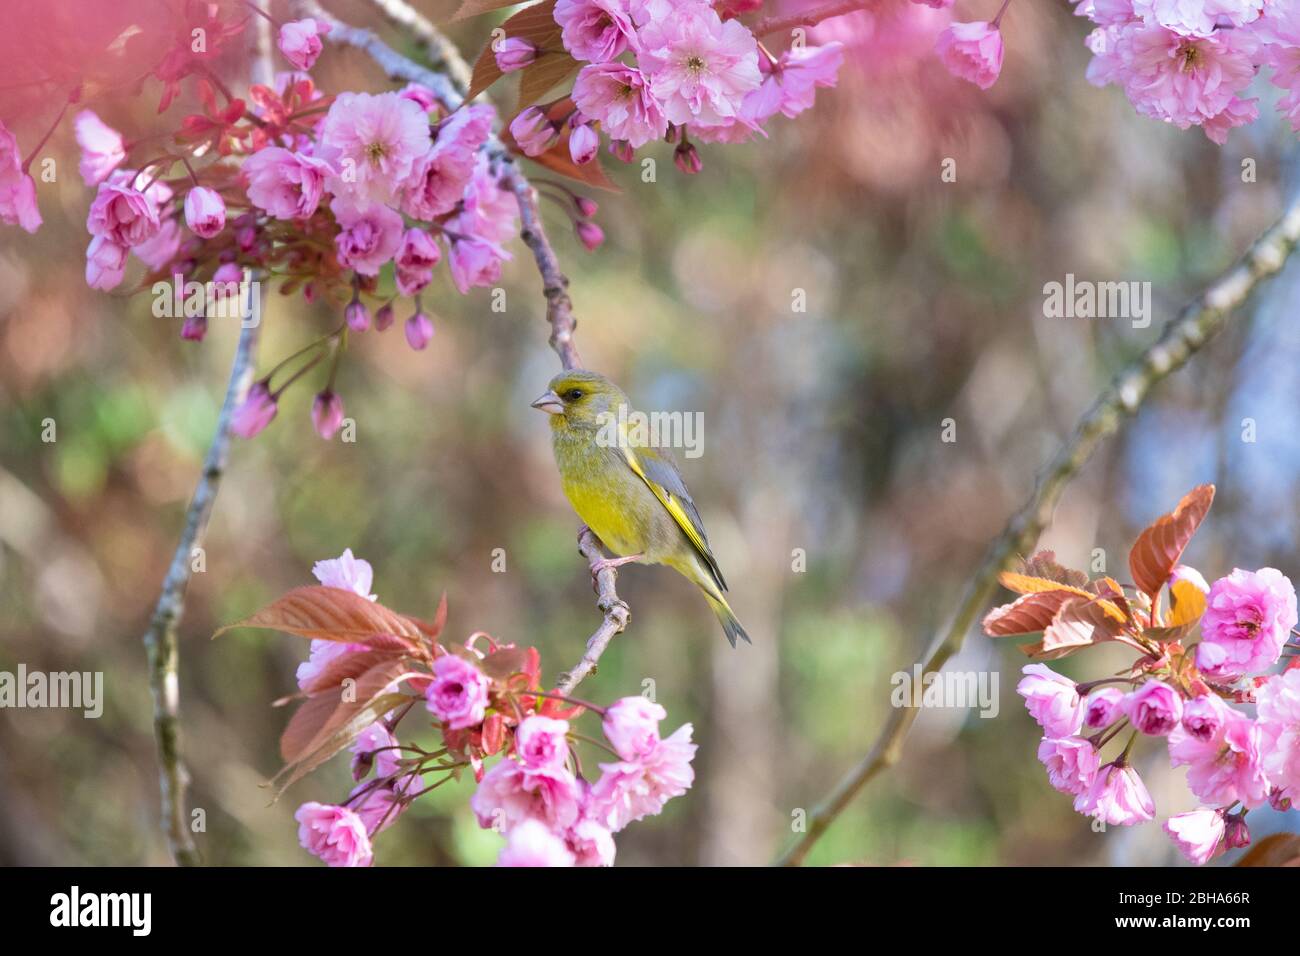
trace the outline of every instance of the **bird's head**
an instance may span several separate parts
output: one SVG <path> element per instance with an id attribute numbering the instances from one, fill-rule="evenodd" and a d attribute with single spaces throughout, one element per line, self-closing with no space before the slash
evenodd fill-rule
<path id="1" fill-rule="evenodd" d="M 533 407 L 551 414 L 554 427 L 565 425 L 580 427 L 598 428 L 606 415 L 618 415 L 618 406 L 628 401 L 620 388 L 599 373 L 583 370 L 569 370 L 558 375 L 549 382 L 548 391 L 532 403 Z"/>

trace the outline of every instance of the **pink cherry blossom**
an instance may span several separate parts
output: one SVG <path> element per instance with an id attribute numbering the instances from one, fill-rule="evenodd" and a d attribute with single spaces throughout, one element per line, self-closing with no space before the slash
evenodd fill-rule
<path id="1" fill-rule="evenodd" d="M 568 756 L 567 734 L 569 729 L 569 722 L 533 714 L 522 721 L 516 730 L 515 749 L 523 764 L 531 769 L 563 768 Z"/>
<path id="2" fill-rule="evenodd" d="M 433 677 L 425 691 L 427 709 L 454 730 L 476 726 L 484 720 L 491 681 L 472 664 L 455 655 L 447 654 L 438 658 L 433 665 Z"/>
<path id="3" fill-rule="evenodd" d="M 276 398 L 272 396 L 267 385 L 263 382 L 258 382 L 251 387 L 246 397 L 232 415 L 230 429 L 233 434 L 246 439 L 254 437 L 267 427 L 276 416 L 278 409 Z"/>
<path id="4" fill-rule="evenodd" d="M 404 334 L 409 346 L 414 350 L 421 351 L 427 346 L 434 332 L 432 321 L 422 312 L 418 311 L 407 319 L 404 325 Z"/>
<path id="5" fill-rule="evenodd" d="M 518 204 L 513 192 L 502 188 L 485 153 L 479 152 L 474 169 L 462 199 L 462 212 L 447 224 L 448 230 L 463 235 L 473 235 L 501 247 L 518 235 Z M 498 258 L 509 260 L 511 255 L 502 248 Z"/>
<path id="6" fill-rule="evenodd" d="M 226 210 L 225 203 L 216 191 L 206 187 L 196 186 L 189 190 L 184 201 L 184 211 L 186 223 L 189 229 L 201 238 L 210 239 L 218 235 L 225 226 Z"/>
<path id="7" fill-rule="evenodd" d="M 174 259 L 179 249 L 182 239 L 181 229 L 175 216 L 169 216 L 162 220 L 157 234 L 151 239 L 132 248 L 130 252 L 152 270 L 160 270 Z"/>
<path id="8" fill-rule="evenodd" d="M 242 173 L 247 183 L 247 194 L 250 201 L 274 217 L 282 220 L 305 219 L 313 215 L 323 195 L 326 177 L 336 172 L 330 164 L 318 158 L 292 152 L 281 147 L 266 147 L 246 159 L 242 167 Z"/>
<path id="9" fill-rule="evenodd" d="M 532 64 L 537 58 L 539 50 L 533 43 L 521 37 L 507 37 L 494 47 L 493 53 L 498 69 L 507 74 L 524 68 Z"/>
<path id="10" fill-rule="evenodd" d="M 1223 814 L 1217 810 L 1205 808 L 1195 810 L 1176 815 L 1168 819 L 1163 827 L 1179 851 L 1189 862 L 1199 866 L 1209 861 L 1221 847 L 1225 831 Z"/>
<path id="11" fill-rule="evenodd" d="M 432 280 L 434 267 L 441 259 L 441 250 L 431 236 L 424 229 L 410 228 L 404 235 L 402 244 L 395 259 L 396 267 L 396 284 L 400 295 L 412 296 L 424 289 Z"/>
<path id="12" fill-rule="evenodd" d="M 78 167 L 86 186 L 95 187 L 105 180 L 126 158 L 125 144 L 121 134 L 107 125 L 92 110 L 81 110 L 74 119 L 75 138 L 82 152 Z"/>
<path id="13" fill-rule="evenodd" d="M 91 204 L 87 219 L 87 228 L 93 237 L 102 235 L 118 245 L 129 248 L 151 240 L 160 229 L 159 214 L 154 202 L 142 192 L 127 184 L 133 176 L 116 176 L 108 181 L 100 184 L 96 197 Z"/>
<path id="14" fill-rule="evenodd" d="M 1167 736 L 1179 723 L 1182 718 L 1182 698 L 1171 685 L 1156 679 L 1150 679 L 1143 683 L 1138 689 L 1127 695 L 1124 701 L 1124 712 L 1136 728 L 1145 734 L 1156 736 Z"/>
<path id="15" fill-rule="evenodd" d="M 806 46 L 793 47 L 782 54 L 774 65 L 762 57 L 759 62 L 763 78 L 762 85 L 746 97 L 742 107 L 742 115 L 751 122 L 760 123 L 779 113 L 791 119 L 814 105 L 816 88 L 832 88 L 837 84 L 838 72 L 843 60 L 843 44 L 836 40 L 820 46 Z"/>
<path id="16" fill-rule="evenodd" d="M 344 407 L 341 398 L 332 389 L 326 388 L 317 394 L 314 399 L 311 414 L 314 428 L 321 437 L 327 440 L 331 439 L 341 426 L 344 416 Z"/>
<path id="17" fill-rule="evenodd" d="M 602 728 L 611 746 L 622 759 L 631 761 L 651 754 L 660 742 L 659 723 L 666 718 L 667 712 L 663 707 L 639 695 L 620 699 L 608 707 L 602 721 Z"/>
<path id="18" fill-rule="evenodd" d="M 311 69 L 322 50 L 321 36 L 329 33 L 331 28 L 328 23 L 310 18 L 285 23 L 280 27 L 277 47 L 296 69 L 306 71 Z"/>
<path id="19" fill-rule="evenodd" d="M 575 862 L 574 854 L 570 851 L 563 839 L 538 820 L 530 819 L 524 821 L 509 832 L 506 845 L 499 854 L 497 865 L 503 867 L 572 867 Z"/>
<path id="20" fill-rule="evenodd" d="M 360 779 L 366 775 L 372 766 L 378 778 L 389 777 L 397 773 L 402 753 L 396 739 L 383 721 L 376 721 L 360 733 L 349 748 L 354 755 L 352 764 L 354 779 Z"/>
<path id="21" fill-rule="evenodd" d="M 625 141 L 634 149 L 665 135 L 668 123 L 662 104 L 652 91 L 647 77 L 638 69 L 616 62 L 584 66 L 575 81 L 572 94 L 575 104 L 584 116 L 599 122 L 604 132 L 613 139 Z"/>
<path id="22" fill-rule="evenodd" d="M 355 557 L 349 547 L 336 559 L 316 561 L 311 571 L 321 585 L 351 591 L 371 601 L 377 601 L 377 595 L 370 593 L 373 582 L 373 568 L 369 562 Z"/>
<path id="23" fill-rule="evenodd" d="M 104 235 L 95 235 L 88 246 L 85 274 L 86 281 L 89 287 L 105 291 L 115 289 L 123 280 L 126 260 L 129 250 Z"/>
<path id="24" fill-rule="evenodd" d="M 565 48 L 578 60 L 602 63 L 615 60 L 636 43 L 636 32 L 626 0 L 558 0 L 554 9 L 554 18 L 562 29 L 562 41 Z"/>
<path id="25" fill-rule="evenodd" d="M 1080 698 L 1075 684 L 1042 664 L 1025 665 L 1022 671 L 1026 676 L 1017 684 L 1017 691 L 1026 701 L 1027 709 L 1044 730 L 1046 736 L 1056 738 L 1073 736 L 1081 729 L 1085 704 Z"/>
<path id="26" fill-rule="evenodd" d="M 1232 716 L 1230 709 L 1219 697 L 1211 693 L 1196 697 L 1186 702 L 1183 707 L 1182 725 L 1187 734 L 1196 739 L 1205 742 L 1217 738 Z"/>
<path id="27" fill-rule="evenodd" d="M 509 130 L 517 145 L 527 156 L 534 157 L 543 154 L 558 142 L 561 132 L 559 125 L 548 118 L 546 111 L 538 106 L 530 106 L 519 113 L 510 123 Z"/>
<path id="28" fill-rule="evenodd" d="M 1077 812 L 1102 820 L 1107 824 L 1127 826 L 1149 821 L 1154 818 L 1155 807 L 1145 785 L 1134 768 L 1113 763 L 1101 768 L 1088 790 L 1075 797 L 1074 808 Z"/>
<path id="29" fill-rule="evenodd" d="M 601 764 L 602 775 L 592 787 L 590 794 L 590 816 L 615 833 L 642 817 L 658 814 L 669 799 L 684 794 L 693 783 L 694 773 L 691 762 L 697 747 L 690 742 L 692 729 L 690 724 L 685 724 L 667 738 L 660 741 L 650 753 L 632 760 Z"/>
<path id="30" fill-rule="evenodd" d="M 1221 25 L 1225 26 L 1242 27 L 1258 19 L 1264 8 L 1264 0 L 1132 0 L 1132 13 L 1146 23 L 1159 25 L 1179 34 L 1193 36 L 1209 36 Z"/>
<path id="31" fill-rule="evenodd" d="M 322 639 L 312 639 L 309 645 L 309 659 L 298 665 L 295 675 L 299 688 L 311 692 L 315 683 L 326 671 L 332 663 L 340 658 L 357 651 L 363 651 L 369 649 L 364 645 L 347 643 Z"/>
<path id="32" fill-rule="evenodd" d="M 715 126 L 738 115 L 745 96 L 761 84 L 756 40 L 747 28 L 736 20 L 722 21 L 710 7 L 690 6 L 662 20 L 651 21 L 638 33 L 642 46 L 638 61 L 649 77 L 654 94 L 661 102 L 668 121 L 678 124 L 694 122 Z M 598 116 L 579 104 L 585 115 Z"/>
<path id="33" fill-rule="evenodd" d="M 1229 575 L 1214 582 L 1207 599 L 1207 607 L 1201 621 L 1202 641 L 1197 648 L 1196 664 L 1206 676 L 1215 679 L 1233 679 L 1246 673 L 1261 671 L 1275 662 L 1297 621 L 1297 602 L 1295 590 L 1287 577 L 1272 567 L 1253 572 L 1236 569 Z"/>
<path id="34" fill-rule="evenodd" d="M 496 112 L 488 105 L 474 105 L 460 108 L 442 123 L 432 146 L 417 160 L 402 196 L 402 210 L 414 218 L 427 221 L 452 211 L 459 202 L 474 173 L 477 152 L 489 135 Z"/>
<path id="35" fill-rule="evenodd" d="M 302 847 L 332 867 L 362 867 L 372 865 L 373 853 L 365 824 L 355 812 L 347 808 L 308 801 L 295 812 L 295 820 L 299 822 L 299 840 Z"/>
<path id="36" fill-rule="evenodd" d="M 475 235 L 457 235 L 451 240 L 448 261 L 453 280 L 458 290 L 464 295 L 473 287 L 493 285 L 500 279 L 500 263 L 511 258 L 507 251 L 495 243 Z M 450 226 L 455 227 L 455 221 Z"/>
<path id="37" fill-rule="evenodd" d="M 568 770 L 561 766 L 528 767 L 508 758 L 500 761 L 485 774 L 471 800 L 471 806 L 482 828 L 498 828 L 507 833 L 527 820 L 540 821 L 556 831 L 562 831 L 574 825 L 578 820 L 582 795 L 578 782 Z"/>
<path id="38" fill-rule="evenodd" d="M 337 198 L 332 205 L 341 230 L 334 238 L 340 264 L 363 275 L 372 276 L 377 275 L 382 266 L 393 259 L 401 244 L 404 231 L 404 223 L 401 215 L 385 205 L 373 203 L 358 206 Z"/>
<path id="39" fill-rule="evenodd" d="M 360 783 L 352 792 L 349 807 L 360 819 L 370 837 L 374 836 L 391 826 L 399 817 L 406 807 L 401 798 L 402 787 L 388 786 L 376 786 L 372 783 Z M 411 793 L 417 793 L 420 788 L 418 784 L 411 789 Z"/>
<path id="40" fill-rule="evenodd" d="M 1282 790 L 1282 798 L 1300 801 L 1300 669 L 1292 668 L 1284 673 L 1270 678 L 1257 693 L 1258 715 L 1264 747 L 1264 768 L 1271 784 Z"/>
<path id="41" fill-rule="evenodd" d="M 612 866 L 616 855 L 616 847 L 611 831 L 593 819 L 582 818 L 568 831 L 566 841 L 575 858 L 576 865 L 581 867 Z"/>
<path id="42" fill-rule="evenodd" d="M 1124 692 L 1113 686 L 1095 688 L 1086 699 L 1084 723 L 1088 728 L 1101 729 L 1109 726 L 1122 716 L 1122 706 L 1125 696 Z"/>
<path id="43" fill-rule="evenodd" d="M 357 201 L 370 200 L 383 203 L 391 203 L 405 185 L 417 162 L 429 149 L 431 145 L 427 115 L 419 105 L 395 92 L 378 94 L 342 93 L 334 100 L 320 128 L 318 156 L 332 165 L 337 173 L 326 182 L 329 190 Z"/>
<path id="44" fill-rule="evenodd" d="M 1206 805 L 1220 807 L 1239 801 L 1248 808 L 1261 805 L 1269 796 L 1269 783 L 1263 768 L 1261 748 L 1262 740 L 1261 726 L 1247 716 L 1229 708 L 1226 721 L 1216 736 L 1204 740 L 1195 738 L 1180 725 L 1169 734 L 1169 750 L 1172 767 L 1188 765 L 1187 782 L 1192 792 Z"/>
<path id="45" fill-rule="evenodd" d="M 568 143 L 571 157 L 576 164 L 583 165 L 592 161 L 599 151 L 600 141 L 599 135 L 590 123 L 581 123 L 572 129 Z"/>
<path id="46" fill-rule="evenodd" d="M 0 122 L 0 220 L 7 224 L 20 226 L 29 233 L 35 233 L 43 222 L 36 200 L 35 184 L 31 176 L 22 170 L 22 158 L 16 139 L 3 122 Z"/>
<path id="47" fill-rule="evenodd" d="M 1075 795 L 1087 792 L 1093 784 L 1098 770 L 1099 760 L 1097 750 L 1090 741 L 1078 736 L 1056 739 L 1043 737 L 1038 749 L 1038 758 L 1046 767 L 1051 785 L 1060 792 Z"/>
<path id="48" fill-rule="evenodd" d="M 954 76 L 968 81 L 987 91 L 998 79 L 1002 65 L 1004 52 L 1003 40 L 998 27 L 984 21 L 953 23 L 940 34 L 936 42 L 936 50 L 942 63 Z"/>

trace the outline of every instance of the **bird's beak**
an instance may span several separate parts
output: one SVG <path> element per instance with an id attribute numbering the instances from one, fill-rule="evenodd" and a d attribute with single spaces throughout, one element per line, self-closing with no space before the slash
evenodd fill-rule
<path id="1" fill-rule="evenodd" d="M 559 415 L 565 412 L 564 406 L 559 396 L 553 390 L 549 390 L 530 404 L 532 408 L 541 410 L 553 415 Z"/>

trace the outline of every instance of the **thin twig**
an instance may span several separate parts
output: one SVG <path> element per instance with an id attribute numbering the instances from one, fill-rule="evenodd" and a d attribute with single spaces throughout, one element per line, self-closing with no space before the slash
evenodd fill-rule
<path id="1" fill-rule="evenodd" d="M 444 71 L 461 90 L 462 94 L 469 89 L 472 78 L 472 69 L 455 45 L 438 28 L 435 24 L 404 0 L 369 0 L 383 16 L 396 27 L 407 30 L 419 43 L 432 69 Z"/>
<path id="2" fill-rule="evenodd" d="M 499 171 L 501 183 L 515 194 L 520 213 L 522 239 L 531 251 L 542 279 L 547 306 L 547 320 L 551 328 L 550 342 L 565 369 L 580 368 L 582 363 L 573 339 L 576 321 L 568 291 L 568 280 L 561 269 L 542 222 L 535 189 L 502 144 L 495 136 L 485 147 Z M 431 89 L 445 108 L 452 111 L 463 105 L 467 84 L 424 67 L 394 50 L 372 31 L 350 26 L 322 8 L 316 0 L 297 0 L 303 15 L 319 19 L 331 25 L 327 40 L 364 51 L 392 80 L 421 83 Z M 592 672 L 613 638 L 627 627 L 630 617 L 628 606 L 616 594 L 617 571 L 608 567 L 597 572 L 597 565 L 604 557 L 597 539 L 589 530 L 580 537 L 579 550 L 587 560 L 598 586 L 597 606 L 603 614 L 601 624 L 588 640 L 580 663 L 561 677 L 558 687 L 567 694 Z M 371 0 L 382 7 L 393 0 Z M 453 46 L 442 37 L 445 49 Z"/>
<path id="3" fill-rule="evenodd" d="M 252 377 L 259 327 L 249 324 L 241 330 L 224 399 L 199 482 L 186 513 L 184 527 L 163 582 L 161 592 L 144 639 L 148 654 L 150 687 L 153 700 L 154 726 L 159 761 L 163 827 L 173 858 L 178 865 L 196 865 L 201 861 L 191 835 L 185 804 L 185 791 L 189 778 L 181 757 L 179 720 L 178 647 L 177 629 L 184 610 L 185 592 L 191 576 L 195 547 L 202 541 L 228 460 L 230 442 L 229 425 L 233 412 L 245 396 Z"/>
<path id="4" fill-rule="evenodd" d="M 923 676 L 937 671 L 959 650 L 977 615 L 989 604 L 998 587 L 997 577 L 1017 556 L 1028 553 L 1049 521 L 1063 490 L 1100 445 L 1137 411 L 1153 387 L 1178 369 L 1223 328 L 1234 311 L 1245 303 L 1261 282 L 1279 271 L 1300 240 L 1300 201 L 1291 203 L 1282 218 L 1255 242 L 1236 266 L 1218 279 L 1165 326 L 1158 340 L 1121 372 L 1080 419 L 1073 434 L 1048 465 L 1028 502 L 1012 517 L 975 572 L 967 592 L 947 628 L 937 635 L 931 650 L 918 661 Z M 907 734 L 919 712 L 915 707 L 897 708 L 862 761 L 850 770 L 809 816 L 805 833 L 777 862 L 782 865 L 798 865 L 867 782 L 899 760 Z"/>
<path id="5" fill-rule="evenodd" d="M 752 31 L 755 36 L 765 36 L 777 33 L 791 31 L 799 27 L 812 26 L 831 18 L 848 14 L 867 7 L 871 0 L 835 0 L 795 14 L 770 16 L 757 22 Z"/>

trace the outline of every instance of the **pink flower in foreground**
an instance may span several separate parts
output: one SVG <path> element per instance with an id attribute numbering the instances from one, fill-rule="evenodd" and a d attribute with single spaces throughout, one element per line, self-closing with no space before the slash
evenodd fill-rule
<path id="1" fill-rule="evenodd" d="M 103 235 L 98 235 L 93 237 L 87 249 L 87 258 L 85 276 L 87 283 L 91 288 L 107 291 L 114 289 L 120 284 L 124 276 L 126 258 L 129 250 Z"/>
<path id="2" fill-rule="evenodd" d="M 83 110 L 74 118 L 74 128 L 76 140 L 82 152 L 78 167 L 86 186 L 94 187 L 105 180 L 126 159 L 125 144 L 121 134 L 104 123 L 93 111 Z"/>
<path id="3" fill-rule="evenodd" d="M 601 63 L 615 60 L 636 43 L 636 33 L 626 0 L 558 0 L 554 9 L 554 20 L 562 27 L 562 43 L 575 59 Z"/>
<path id="4" fill-rule="evenodd" d="M 936 42 L 936 50 L 945 67 L 955 76 L 975 84 L 986 91 L 998 80 L 1002 65 L 1004 52 L 1003 41 L 999 29 L 986 21 L 954 22 L 940 34 Z"/>
<path id="5" fill-rule="evenodd" d="M 669 799 L 684 794 L 693 783 L 694 773 L 691 762 L 697 747 L 690 742 L 692 727 L 686 723 L 669 737 L 660 741 L 650 753 L 635 759 L 600 765 L 603 774 L 590 790 L 589 815 L 614 833 L 642 817 L 658 814 Z"/>
<path id="6" fill-rule="evenodd" d="M 1085 704 L 1080 698 L 1074 682 L 1052 671 L 1043 664 L 1029 664 L 1021 672 L 1026 675 L 1017 686 L 1017 693 L 1024 697 L 1030 714 L 1041 725 L 1047 737 L 1060 738 L 1076 735 L 1081 728 Z"/>
<path id="7" fill-rule="evenodd" d="M 1282 790 L 1282 799 L 1300 800 L 1300 669 L 1292 669 L 1271 678 L 1257 691 L 1258 715 L 1264 747 L 1264 768 L 1272 785 Z"/>
<path id="8" fill-rule="evenodd" d="M 1276 662 L 1297 621 L 1297 602 L 1295 590 L 1288 578 L 1272 567 L 1253 572 L 1236 569 L 1229 575 L 1214 582 L 1207 599 L 1207 608 L 1201 621 L 1202 641 L 1197 647 L 1196 665 L 1210 679 L 1233 679 L 1247 673 L 1261 671 Z"/>
<path id="9" fill-rule="evenodd" d="M 426 287 L 432 280 L 434 267 L 440 261 L 442 253 L 439 247 L 427 231 L 417 228 L 412 228 L 407 230 L 395 259 L 396 267 L 396 284 L 400 295 L 412 296 Z"/>
<path id="10" fill-rule="evenodd" d="M 562 768 L 565 764 L 568 754 L 567 734 L 569 727 L 567 721 L 535 715 L 526 718 L 520 723 L 516 732 L 515 744 L 516 752 L 526 766 L 533 769 Z"/>
<path id="11" fill-rule="evenodd" d="M 495 113 L 492 107 L 480 104 L 462 107 L 445 120 L 439 128 L 435 142 L 416 162 L 402 195 L 402 210 L 414 218 L 427 221 L 452 211 L 460 201 L 474 173 L 477 153 L 489 134 Z"/>
<path id="12" fill-rule="evenodd" d="M 417 162 L 431 147 L 427 114 L 418 104 L 393 92 L 379 94 L 343 93 L 334 100 L 321 126 L 318 155 L 333 166 L 337 173 L 328 180 L 329 191 L 355 199 L 390 203 L 405 184 Z"/>
<path id="13" fill-rule="evenodd" d="M 180 227 L 174 215 L 162 220 L 158 233 L 151 239 L 134 247 L 130 252 L 153 270 L 161 269 L 174 259 L 179 249 L 182 237 Z"/>
<path id="14" fill-rule="evenodd" d="M 1154 816 L 1155 808 L 1147 789 L 1134 768 L 1113 763 L 1101 768 L 1089 789 L 1075 797 L 1074 808 L 1077 812 L 1102 820 L 1109 825 L 1130 825 L 1150 821 Z"/>
<path id="15" fill-rule="evenodd" d="M 341 398 L 330 389 L 326 388 L 317 394 L 314 399 L 311 414 L 314 428 L 321 438 L 328 440 L 332 438 L 341 426 L 344 415 L 344 408 Z"/>
<path id="16" fill-rule="evenodd" d="M 602 728 L 612 748 L 623 760 L 634 760 L 651 754 L 660 742 L 659 723 L 667 717 L 665 708 L 639 695 L 620 699 L 608 707 L 602 721 Z"/>
<path id="17" fill-rule="evenodd" d="M 349 807 L 361 821 L 368 835 L 372 837 L 386 829 L 396 821 L 405 808 L 398 788 L 387 786 L 376 786 L 371 783 L 363 783 L 354 789 L 351 796 L 356 797 L 350 802 Z M 412 793 L 418 792 L 419 788 L 418 784 L 411 789 Z"/>
<path id="18" fill-rule="evenodd" d="M 493 285 L 500 279 L 500 262 L 510 259 L 510 254 L 495 243 L 475 235 L 458 235 L 450 242 L 448 262 L 453 280 L 460 293 L 465 294 L 473 287 Z"/>
<path id="19" fill-rule="evenodd" d="M 329 33 L 331 28 L 328 23 L 310 18 L 286 23 L 280 27 L 278 38 L 278 48 L 296 69 L 306 71 L 311 69 L 322 50 L 321 36 Z"/>
<path id="20" fill-rule="evenodd" d="M 528 819 L 512 829 L 507 838 L 507 842 L 498 857 L 497 865 L 503 867 L 572 867 L 576 859 L 563 840 L 544 824 L 534 819 Z"/>
<path id="21" fill-rule="evenodd" d="M 455 655 L 447 654 L 435 660 L 433 667 L 433 677 L 425 692 L 427 708 L 434 716 L 447 723 L 450 729 L 457 730 L 475 726 L 484 720 L 491 681 L 472 664 Z"/>
<path id="22" fill-rule="evenodd" d="M 1143 733 L 1154 736 L 1166 736 L 1181 722 L 1183 705 L 1182 699 L 1175 689 L 1163 681 L 1150 679 L 1126 697 L 1124 703 L 1124 711 L 1135 727 Z"/>
<path id="23" fill-rule="evenodd" d="M 339 558 L 317 561 L 311 571 L 321 585 L 351 591 L 371 601 L 377 600 L 377 595 L 370 593 L 373 582 L 373 568 L 368 561 L 354 557 L 353 552 L 348 547 Z"/>
<path id="24" fill-rule="evenodd" d="M 295 675 L 299 688 L 309 693 L 314 693 L 317 689 L 315 685 L 337 660 L 350 654 L 368 650 L 367 645 L 347 643 L 323 639 L 312 639 L 309 646 L 309 659 L 298 665 Z"/>
<path id="25" fill-rule="evenodd" d="M 247 183 L 247 194 L 250 201 L 277 219 L 287 220 L 308 218 L 314 214 L 323 195 L 326 177 L 334 172 L 329 164 L 320 159 L 292 152 L 280 147 L 266 147 L 246 159 L 241 169 Z"/>
<path id="26" fill-rule="evenodd" d="M 354 755 L 352 766 L 354 779 L 359 780 L 368 774 L 372 766 L 378 778 L 385 778 L 396 774 L 402 753 L 397 740 L 383 721 L 376 721 L 364 730 L 353 742 L 349 748 Z"/>
<path id="27" fill-rule="evenodd" d="M 575 824 L 579 817 L 581 793 L 577 780 L 565 767 L 528 767 L 506 757 L 486 773 L 470 801 L 481 827 L 494 828 L 506 833 L 528 820 L 540 821 L 557 830 L 563 830 Z"/>
<path id="28" fill-rule="evenodd" d="M 1083 794 L 1092 786 L 1097 774 L 1099 763 L 1098 753 L 1092 743 L 1081 737 L 1073 736 L 1059 739 L 1042 738 L 1038 750 L 1038 758 L 1046 767 L 1051 785 L 1060 792 L 1075 795 Z"/>
<path id="29" fill-rule="evenodd" d="M 736 20 L 722 21 L 709 6 L 694 6 L 675 12 L 673 16 L 649 23 L 639 34 L 642 46 L 638 61 L 650 79 L 653 92 L 662 104 L 667 120 L 677 124 L 695 122 L 707 125 L 718 125 L 739 114 L 745 96 L 761 84 L 756 40 L 747 28 Z M 585 115 L 597 115 L 583 108 Z"/>
<path id="30" fill-rule="evenodd" d="M 1269 782 L 1263 769 L 1261 748 L 1262 736 L 1260 725 L 1240 712 L 1227 708 L 1226 722 L 1215 737 L 1203 740 L 1192 736 L 1180 725 L 1169 734 L 1169 750 L 1172 767 L 1188 766 L 1187 781 L 1189 788 L 1206 805 L 1219 808 L 1239 801 L 1249 808 L 1259 806 L 1269 797 Z"/>
<path id="31" fill-rule="evenodd" d="M 1208 36 L 1220 25 L 1240 27 L 1258 19 L 1264 7 L 1264 0 L 1155 0 L 1132 0 L 1132 13 L 1147 23 L 1155 23 L 1181 35 Z"/>
<path id="32" fill-rule="evenodd" d="M 828 88 L 836 86 L 839 69 L 843 61 L 843 44 L 836 40 L 820 46 L 805 46 L 793 47 L 781 54 L 776 63 L 771 65 L 765 57 L 759 60 L 760 69 L 764 76 L 762 85 L 745 98 L 741 115 L 753 122 L 760 123 L 779 113 L 791 119 L 814 105 L 816 87 Z"/>
<path id="33" fill-rule="evenodd" d="M 22 158 L 16 139 L 1 120 L 0 123 L 0 220 L 7 224 L 20 226 L 29 233 L 35 233 L 42 223 L 42 218 L 36 201 L 35 184 L 31 177 L 22 170 Z"/>
<path id="34" fill-rule="evenodd" d="M 640 70 L 617 62 L 585 65 L 575 81 L 572 96 L 575 104 L 585 117 L 600 122 L 605 133 L 613 139 L 625 141 L 634 149 L 665 135 L 668 122 L 661 103 L 651 90 L 648 79 Z"/>
<path id="35" fill-rule="evenodd" d="M 152 239 L 160 229 L 159 215 L 154 202 L 142 192 L 128 185 L 131 176 L 122 176 L 101 184 L 88 212 L 87 227 L 92 236 L 102 235 L 118 245 L 130 248 Z"/>
<path id="36" fill-rule="evenodd" d="M 1203 865 L 1211 859 L 1220 848 L 1225 832 L 1225 826 L 1222 812 L 1213 809 L 1201 808 L 1171 817 L 1163 827 L 1177 848 L 1188 861 L 1198 866 Z"/>
<path id="37" fill-rule="evenodd" d="M 1084 725 L 1093 729 L 1101 729 L 1109 726 L 1122 716 L 1125 693 L 1118 688 L 1112 687 L 1100 687 L 1093 690 L 1086 699 Z"/>
<path id="38" fill-rule="evenodd" d="M 402 216 L 387 206 L 376 203 L 358 206 L 337 199 L 332 206 L 341 229 L 334 239 L 340 264 L 365 276 L 376 276 L 385 263 L 393 259 L 401 244 L 404 228 Z"/>
<path id="39" fill-rule="evenodd" d="M 278 409 L 277 401 L 271 394 L 265 382 L 258 382 L 251 387 L 245 399 L 232 415 L 230 429 L 233 434 L 246 439 L 254 437 L 267 427 L 276 416 Z"/>
<path id="40" fill-rule="evenodd" d="M 1182 724 L 1184 731 L 1192 737 L 1203 742 L 1211 741 L 1219 736 L 1231 716 L 1231 711 L 1221 698 L 1213 694 L 1205 694 L 1186 702 L 1183 707 Z"/>
<path id="41" fill-rule="evenodd" d="M 224 227 L 226 216 L 225 203 L 216 191 L 206 187 L 196 186 L 189 190 L 184 201 L 184 211 L 186 223 L 189 229 L 201 238 L 210 239 L 218 235 Z"/>
<path id="42" fill-rule="evenodd" d="M 299 838 L 301 846 L 331 867 L 369 866 L 373 860 L 372 848 L 365 824 L 355 812 L 346 808 L 309 801 L 298 808 L 294 817 L 299 823 Z"/>

